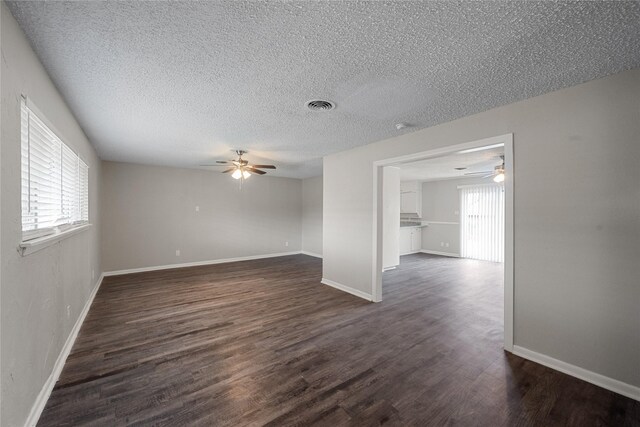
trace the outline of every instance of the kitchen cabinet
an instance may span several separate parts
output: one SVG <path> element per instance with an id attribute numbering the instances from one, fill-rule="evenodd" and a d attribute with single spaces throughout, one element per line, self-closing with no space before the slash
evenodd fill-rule
<path id="1" fill-rule="evenodd" d="M 420 183 L 413 181 L 411 182 L 407 182 L 401 183 L 400 211 L 401 215 L 408 217 L 416 217 L 420 218 L 422 213 L 422 192 Z"/>
<path id="2" fill-rule="evenodd" d="M 399 251 L 401 255 L 418 252 L 421 250 L 422 242 L 422 227 L 401 227 L 400 230 L 399 247 Z"/>
<path id="3" fill-rule="evenodd" d="M 421 190 L 421 185 L 422 184 L 417 181 L 401 181 L 400 186 L 401 192 L 417 192 Z"/>
<path id="4" fill-rule="evenodd" d="M 422 242 L 422 228 L 414 228 L 411 234 L 411 252 L 417 252 L 421 250 Z"/>
<path id="5" fill-rule="evenodd" d="M 418 214 L 417 203 L 417 197 L 418 197 L 416 192 L 406 192 L 401 194 L 401 213 Z"/>

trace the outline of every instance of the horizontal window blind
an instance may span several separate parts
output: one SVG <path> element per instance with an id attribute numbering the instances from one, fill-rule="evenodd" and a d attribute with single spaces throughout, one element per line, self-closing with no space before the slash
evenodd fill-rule
<path id="1" fill-rule="evenodd" d="M 89 196 L 88 180 L 89 174 L 88 167 L 83 161 L 79 159 L 79 192 L 78 196 L 79 202 L 79 210 L 80 208 L 79 217 L 80 221 L 84 222 L 88 222 L 89 218 Z"/>
<path id="2" fill-rule="evenodd" d="M 488 184 L 490 185 L 466 186 L 460 188 L 461 214 L 461 257 L 498 262 L 504 262 L 504 216 L 504 186 L 499 184 Z"/>
<path id="3" fill-rule="evenodd" d="M 21 149 L 22 221 L 23 241 L 53 233 L 58 229 L 88 221 L 88 166 L 67 145 L 63 143 L 49 127 L 28 107 L 24 98 L 21 105 Z"/>

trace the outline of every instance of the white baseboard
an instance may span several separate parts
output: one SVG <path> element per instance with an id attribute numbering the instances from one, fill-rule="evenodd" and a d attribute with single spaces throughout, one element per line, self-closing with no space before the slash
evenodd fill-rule
<path id="1" fill-rule="evenodd" d="M 585 369 L 553 358 L 549 356 L 515 345 L 514 344 L 512 353 L 516 355 L 580 379 L 635 400 L 640 401 L 640 388 Z"/>
<path id="2" fill-rule="evenodd" d="M 47 379 L 36 399 L 32 407 L 24 427 L 35 427 L 38 422 L 53 389 L 61 373 L 82 325 L 89 311 L 90 307 L 105 276 L 104 274 L 101 274 L 90 295 L 67 339 L 55 363 L 52 371 L 50 375 Z"/>
<path id="3" fill-rule="evenodd" d="M 209 265 L 252 260 L 285 256 L 301 254 L 301 251 L 293 251 L 291 252 L 275 253 L 259 255 L 221 259 L 174 264 L 137 268 L 112 271 L 105 272 L 103 276 L 112 276 L 128 274 L 161 270 L 179 268 L 199 266 Z"/>
<path id="4" fill-rule="evenodd" d="M 425 249 L 419 251 L 419 252 L 427 254 L 438 255 L 442 256 L 455 257 L 460 257 L 460 255 L 455 253 L 442 252 L 438 251 L 424 250 Z"/>
<path id="5" fill-rule="evenodd" d="M 409 255 L 419 253 L 422 251 L 420 250 L 415 250 L 417 251 L 412 251 L 404 253 L 400 253 L 399 256 Z"/>
<path id="6" fill-rule="evenodd" d="M 372 301 L 372 296 L 367 293 L 350 287 L 336 282 L 328 279 L 322 278 L 321 283 L 342 291 L 364 299 L 368 301 Z"/>
<path id="7" fill-rule="evenodd" d="M 321 255 L 316 253 L 305 251 L 304 250 L 300 252 L 302 254 L 318 258 L 322 259 L 324 257 Z"/>

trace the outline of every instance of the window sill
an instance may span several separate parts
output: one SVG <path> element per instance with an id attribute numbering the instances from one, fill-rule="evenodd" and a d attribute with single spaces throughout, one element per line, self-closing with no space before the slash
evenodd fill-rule
<path id="1" fill-rule="evenodd" d="M 48 235 L 30 240 L 21 242 L 18 248 L 19 253 L 23 256 L 25 256 L 38 251 L 61 241 L 62 240 L 89 229 L 92 224 L 82 224 L 82 225 L 65 230 L 54 234 Z"/>

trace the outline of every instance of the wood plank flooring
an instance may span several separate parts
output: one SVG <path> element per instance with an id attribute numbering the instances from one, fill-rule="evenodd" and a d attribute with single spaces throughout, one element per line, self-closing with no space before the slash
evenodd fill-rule
<path id="1" fill-rule="evenodd" d="M 503 425 L 586 426 L 597 425 L 640 426 L 640 403 L 502 351 L 502 273 L 500 264 L 419 254 L 402 257 L 400 268 L 384 273 L 383 303 L 373 304 L 321 284 L 321 260 L 303 255 L 136 274 L 106 278 L 98 293 L 59 380 L 40 419 L 39 426 L 118 425 L 214 426 L 367 425 L 437 426 L 446 425 L 499 426 Z"/>

